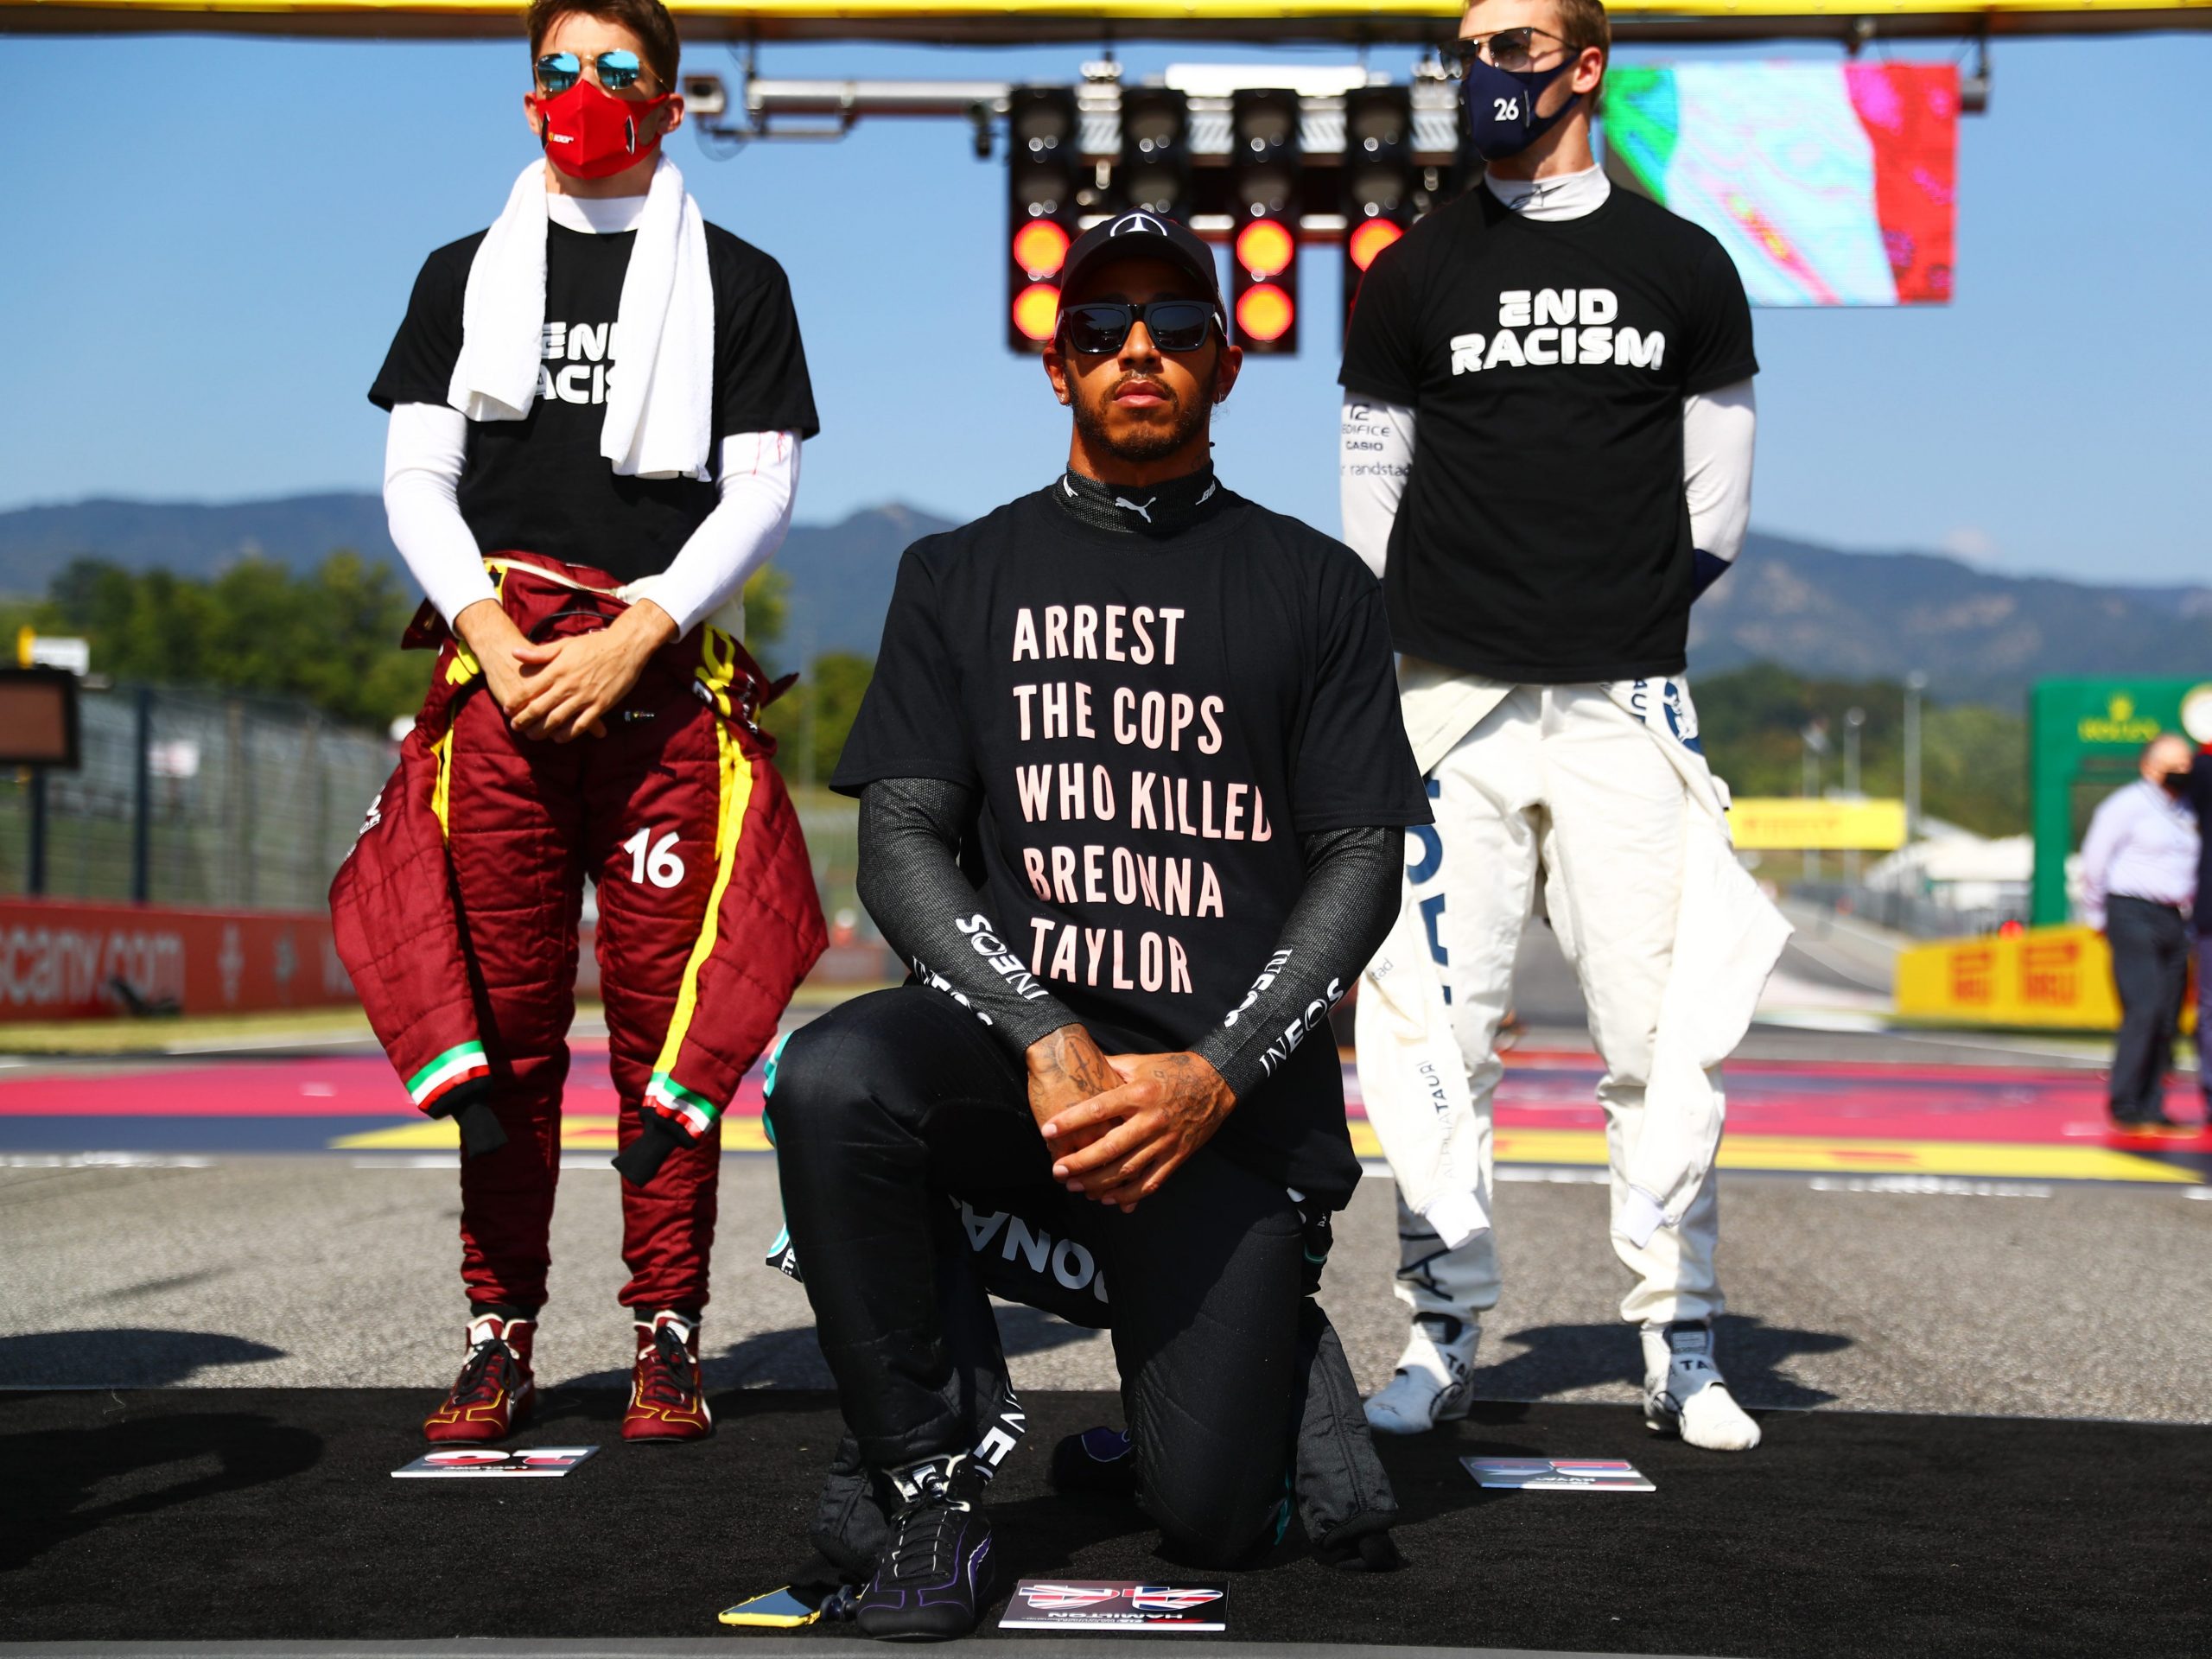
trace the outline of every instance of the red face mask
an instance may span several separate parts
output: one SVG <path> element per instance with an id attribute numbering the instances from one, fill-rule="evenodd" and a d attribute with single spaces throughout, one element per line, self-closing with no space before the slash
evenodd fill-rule
<path id="1" fill-rule="evenodd" d="M 540 99 L 541 139 L 549 160 L 565 175 L 583 179 L 601 179 L 624 170 L 654 153 L 659 137 L 645 137 L 652 116 L 669 100 L 669 94 L 638 102 L 613 97 L 589 79 L 582 79 L 561 94 Z"/>

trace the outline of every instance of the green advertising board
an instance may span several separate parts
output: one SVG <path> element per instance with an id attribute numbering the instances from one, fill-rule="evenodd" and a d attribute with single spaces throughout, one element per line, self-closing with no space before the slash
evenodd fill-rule
<path id="1" fill-rule="evenodd" d="M 2065 866 L 2099 800 L 2136 776 L 2141 748 L 2160 732 L 2184 732 L 2198 745 L 2212 741 L 2212 678 L 2054 678 L 2037 683 L 2031 692 L 2030 783 L 2035 856 L 2031 921 L 2039 926 L 2069 920 Z"/>

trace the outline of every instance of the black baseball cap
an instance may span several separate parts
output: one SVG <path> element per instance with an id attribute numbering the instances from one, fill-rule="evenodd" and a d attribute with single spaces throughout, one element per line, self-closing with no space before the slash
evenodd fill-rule
<path id="1" fill-rule="evenodd" d="M 1133 209 L 1104 220 L 1083 233 L 1071 247 L 1063 265 L 1059 283 L 1064 296 L 1089 270 L 1116 260 L 1135 257 L 1157 257 L 1192 275 L 1218 315 L 1223 311 L 1216 260 L 1211 247 L 1179 221 L 1147 211 Z"/>

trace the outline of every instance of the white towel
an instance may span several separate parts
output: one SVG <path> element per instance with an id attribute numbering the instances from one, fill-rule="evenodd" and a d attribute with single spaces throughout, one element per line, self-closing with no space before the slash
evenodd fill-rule
<path id="1" fill-rule="evenodd" d="M 612 335 L 617 372 L 610 377 L 600 451 L 624 477 L 708 479 L 711 448 L 715 310 L 702 218 L 676 165 L 664 154 L 658 162 L 638 224 Z M 462 342 L 448 390 L 448 403 L 474 422 L 524 418 L 538 391 L 544 316 L 547 216 L 543 162 L 534 161 L 522 174 L 472 262 L 464 297 Z"/>

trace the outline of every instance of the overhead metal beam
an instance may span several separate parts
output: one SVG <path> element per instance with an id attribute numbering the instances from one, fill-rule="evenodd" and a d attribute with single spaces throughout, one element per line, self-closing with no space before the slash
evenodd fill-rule
<path id="1" fill-rule="evenodd" d="M 883 41 L 977 45 L 1123 42 L 1140 40 L 1375 44 L 1430 42 L 1449 33 L 1462 9 L 1459 0 L 670 0 L 687 41 Z M 1841 39 L 2104 34 L 2212 28 L 2212 0 L 1883 0 L 1881 3 L 1790 0 L 1611 0 L 1615 37 L 1626 41 L 1719 41 L 1795 37 Z M 0 33 L 194 33 L 358 38 L 512 38 L 518 25 L 515 0 L 0 0 Z"/>

